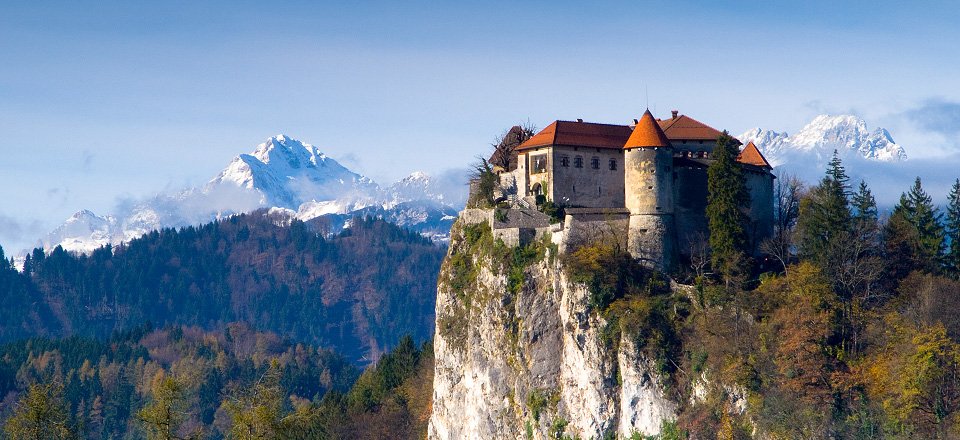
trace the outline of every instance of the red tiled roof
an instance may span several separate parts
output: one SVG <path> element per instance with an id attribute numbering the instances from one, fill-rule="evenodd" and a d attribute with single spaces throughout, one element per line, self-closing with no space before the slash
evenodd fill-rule
<path id="1" fill-rule="evenodd" d="M 737 160 L 742 163 L 762 167 L 771 168 L 770 164 L 751 140 L 738 155 Z"/>
<path id="2" fill-rule="evenodd" d="M 664 132 L 654 119 L 649 110 L 646 110 L 637 123 L 632 133 L 626 142 L 623 148 L 652 147 L 666 147 L 670 146 L 670 142 Z"/>
<path id="3" fill-rule="evenodd" d="M 624 144 L 631 134 L 631 130 L 629 126 L 583 122 L 563 121 L 558 120 L 552 123 L 522 144 L 516 150 L 522 150 L 551 145 L 576 146 L 596 148 L 622 148 Z"/>
<path id="4" fill-rule="evenodd" d="M 657 120 L 667 137 L 671 140 L 715 140 L 723 133 L 711 127 L 685 115 L 679 115 L 679 116 L 663 120 Z"/>
<path id="5" fill-rule="evenodd" d="M 583 122 L 566 121 L 556 120 L 518 147 L 517 151 L 552 145 L 591 147 L 600 148 L 623 148 L 635 130 L 631 126 Z M 673 118 L 661 120 L 655 119 L 668 141 L 697 140 L 715 141 L 722 133 L 715 129 L 685 115 L 680 115 Z"/>

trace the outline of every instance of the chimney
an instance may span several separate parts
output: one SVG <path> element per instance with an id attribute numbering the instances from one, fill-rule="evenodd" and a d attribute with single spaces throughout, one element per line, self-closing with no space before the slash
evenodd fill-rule
<path id="1" fill-rule="evenodd" d="M 674 118 L 675 120 L 678 116 L 678 110 L 672 110 L 671 112 L 673 120 Z"/>
<path id="2" fill-rule="evenodd" d="M 581 118 L 577 118 L 577 122 L 580 123 L 584 122 L 583 121 L 583 119 Z"/>
<path id="3" fill-rule="evenodd" d="M 639 121 L 638 119 L 633 119 L 633 125 L 637 125 Z"/>

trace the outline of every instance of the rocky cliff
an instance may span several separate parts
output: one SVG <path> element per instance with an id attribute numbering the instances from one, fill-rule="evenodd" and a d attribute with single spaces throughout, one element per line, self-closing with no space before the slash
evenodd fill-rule
<path id="1" fill-rule="evenodd" d="M 436 308 L 437 322 L 435 340 L 436 364 L 432 416 L 429 429 L 430 439 L 521 438 L 629 438 L 635 434 L 656 435 L 664 424 L 675 419 L 679 400 L 669 384 L 667 370 L 644 347 L 644 339 L 636 335 L 656 336 L 656 331 L 623 332 L 629 322 L 598 311 L 602 296 L 569 269 L 547 236 L 523 248 L 508 248 L 494 241 L 487 223 L 465 225 L 461 219 L 453 228 L 448 254 L 441 270 Z M 638 309 L 650 314 L 650 301 L 645 300 Z"/>

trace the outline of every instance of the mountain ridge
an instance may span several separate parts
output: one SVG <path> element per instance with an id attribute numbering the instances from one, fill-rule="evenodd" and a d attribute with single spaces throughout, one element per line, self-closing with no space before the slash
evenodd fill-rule
<path id="1" fill-rule="evenodd" d="M 738 138 L 744 143 L 753 142 L 774 167 L 796 161 L 806 161 L 814 158 L 821 164 L 830 158 L 835 149 L 843 157 L 854 156 L 882 162 L 896 162 L 908 160 L 906 150 L 894 141 L 889 131 L 881 127 L 869 130 L 864 119 L 854 115 L 835 115 L 823 114 L 815 117 L 794 135 L 760 128 L 753 128 L 741 134 Z"/>

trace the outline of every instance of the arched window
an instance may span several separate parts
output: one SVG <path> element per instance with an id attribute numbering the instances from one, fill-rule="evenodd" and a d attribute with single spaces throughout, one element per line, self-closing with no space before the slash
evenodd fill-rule
<path id="1" fill-rule="evenodd" d="M 538 181 L 538 183 L 534 183 L 534 184 L 531 189 L 533 195 L 543 195 L 543 190 L 541 185 Z"/>

